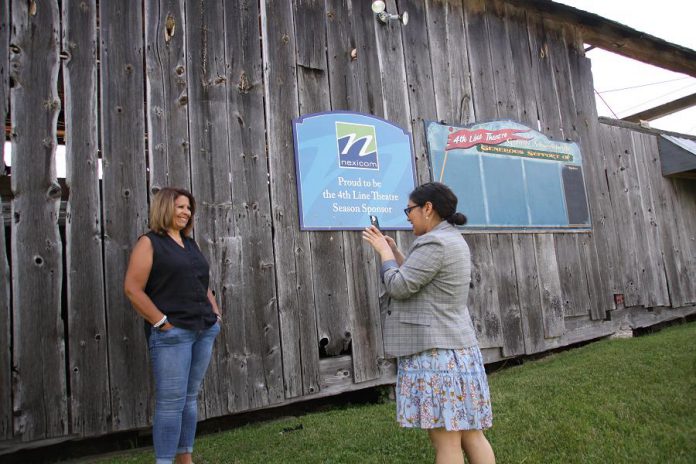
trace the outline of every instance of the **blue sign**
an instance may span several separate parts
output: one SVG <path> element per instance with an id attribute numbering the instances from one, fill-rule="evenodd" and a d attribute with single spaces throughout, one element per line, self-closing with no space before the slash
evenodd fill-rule
<path id="1" fill-rule="evenodd" d="M 433 180 L 443 182 L 451 187 L 459 199 L 458 210 L 468 216 L 467 228 L 572 229 L 590 229 L 591 224 L 582 167 L 582 155 L 577 143 L 555 141 L 532 129 L 516 122 L 506 120 L 479 123 L 463 127 L 456 127 L 433 122 L 425 123 Z"/>
<path id="2" fill-rule="evenodd" d="M 407 206 L 408 196 L 415 186 L 414 161 L 412 154 L 410 134 L 394 124 L 374 116 L 349 112 L 331 112 L 305 115 L 293 121 L 300 218 L 300 229 L 305 230 L 360 230 L 370 225 L 370 215 L 376 215 L 383 230 L 411 230 L 403 209 Z"/>

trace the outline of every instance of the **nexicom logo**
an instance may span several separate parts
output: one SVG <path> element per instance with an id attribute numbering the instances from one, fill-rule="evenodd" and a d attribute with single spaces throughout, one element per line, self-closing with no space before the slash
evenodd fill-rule
<path id="1" fill-rule="evenodd" d="M 375 127 L 370 125 L 357 124 L 341 122 L 336 122 L 336 136 L 338 145 L 339 161 L 339 166 L 343 168 L 347 168 L 379 170 Z"/>

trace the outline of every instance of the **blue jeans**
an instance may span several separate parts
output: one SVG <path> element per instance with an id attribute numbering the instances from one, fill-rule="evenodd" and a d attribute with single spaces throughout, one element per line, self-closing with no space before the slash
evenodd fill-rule
<path id="1" fill-rule="evenodd" d="M 149 349 L 155 384 L 155 411 L 153 423 L 153 439 L 155 451 L 156 464 L 171 464 L 177 454 L 192 453 L 197 421 L 197 398 L 203 378 L 210 362 L 213 344 L 220 329 L 219 322 L 207 329 L 195 331 L 175 327 L 166 331 L 152 329 L 149 339 Z"/>

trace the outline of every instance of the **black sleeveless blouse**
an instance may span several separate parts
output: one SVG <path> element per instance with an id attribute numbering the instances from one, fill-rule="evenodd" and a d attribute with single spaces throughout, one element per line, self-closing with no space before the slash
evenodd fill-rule
<path id="1" fill-rule="evenodd" d="M 182 236 L 184 247 L 182 247 L 168 235 L 160 235 L 151 231 L 145 234 L 150 240 L 153 248 L 153 260 L 145 291 L 160 311 L 167 315 L 168 322 L 177 327 L 190 330 L 202 330 L 211 327 L 217 320 L 207 294 L 209 286 L 209 265 L 194 240 L 190 238 Z"/>

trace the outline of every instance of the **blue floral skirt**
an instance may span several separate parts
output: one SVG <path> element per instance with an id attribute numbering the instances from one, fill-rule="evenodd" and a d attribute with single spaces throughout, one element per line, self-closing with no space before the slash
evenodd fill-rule
<path id="1" fill-rule="evenodd" d="M 489 389 L 481 353 L 477 346 L 458 349 L 432 349 L 412 355 L 398 358 L 397 391 L 397 421 L 402 427 L 430 429 L 435 428 L 444 428 L 448 430 L 480 430 L 492 427 L 492 412 Z"/>

